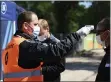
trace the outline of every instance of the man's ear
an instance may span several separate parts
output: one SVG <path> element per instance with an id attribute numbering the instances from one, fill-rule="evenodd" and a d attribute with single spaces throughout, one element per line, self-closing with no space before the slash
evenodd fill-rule
<path id="1" fill-rule="evenodd" d="M 24 22 L 22 26 L 23 26 L 24 29 L 28 29 L 28 26 L 26 22 Z"/>
<path id="2" fill-rule="evenodd" d="M 109 35 L 110 35 L 110 30 L 107 30 Z"/>
<path id="3" fill-rule="evenodd" d="M 108 35 L 110 35 L 110 31 L 108 30 L 106 31 L 105 32 L 106 37 Z"/>
<path id="4" fill-rule="evenodd" d="M 108 35 L 110 39 L 110 30 L 107 30 L 107 37 Z"/>

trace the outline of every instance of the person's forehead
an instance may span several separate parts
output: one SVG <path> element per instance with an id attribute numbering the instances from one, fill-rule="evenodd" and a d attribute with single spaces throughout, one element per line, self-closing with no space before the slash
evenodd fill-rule
<path id="1" fill-rule="evenodd" d="M 37 15 L 33 14 L 32 17 L 32 22 L 37 22 L 38 24 L 38 19 Z"/>
<path id="2" fill-rule="evenodd" d="M 38 23 L 41 24 L 42 20 L 41 18 L 40 20 L 39 18 Z"/>

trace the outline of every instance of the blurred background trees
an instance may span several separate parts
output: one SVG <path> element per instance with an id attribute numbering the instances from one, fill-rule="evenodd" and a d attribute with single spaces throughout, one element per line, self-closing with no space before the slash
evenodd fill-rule
<path id="1" fill-rule="evenodd" d="M 80 1 L 15 1 L 18 5 L 26 9 L 26 10 L 30 10 L 35 12 L 35 14 L 36 12 L 39 18 L 43 18 L 47 20 L 48 20 L 50 27 L 51 32 L 55 34 L 56 33 L 66 33 L 73 32 L 85 25 L 89 24 L 93 25 L 97 26 L 96 25 L 99 21 L 105 17 L 110 17 L 110 1 L 89 1 L 92 5 L 87 8 L 83 5 L 79 5 Z M 84 2 L 83 0 L 82 2 Z"/>

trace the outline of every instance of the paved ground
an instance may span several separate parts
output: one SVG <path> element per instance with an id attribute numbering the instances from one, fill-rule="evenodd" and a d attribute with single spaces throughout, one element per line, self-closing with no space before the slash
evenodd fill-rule
<path id="1" fill-rule="evenodd" d="M 82 57 L 78 56 L 80 57 L 76 56 L 72 57 L 67 57 L 66 60 L 66 69 L 61 75 L 61 81 L 94 81 L 97 74 L 98 64 L 99 66 L 102 56 L 103 58 L 104 52 L 103 50 L 92 50 L 92 52 L 97 52 L 93 54 L 93 57 Z"/>

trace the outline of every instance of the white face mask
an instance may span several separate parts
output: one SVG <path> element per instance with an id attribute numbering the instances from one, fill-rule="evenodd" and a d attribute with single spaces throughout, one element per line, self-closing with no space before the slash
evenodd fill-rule
<path id="1" fill-rule="evenodd" d="M 104 47 L 105 47 L 105 41 L 101 41 L 100 35 L 97 35 L 96 38 L 97 42 Z"/>
<path id="2" fill-rule="evenodd" d="M 105 43 L 109 35 L 107 35 L 107 38 L 106 36 L 104 41 L 102 41 L 100 35 L 97 35 L 96 38 L 97 42 L 105 48 L 106 48 L 106 44 Z M 105 32 L 102 34 L 103 35 Z M 109 31 L 109 30 L 108 29 L 108 31 Z"/>
<path id="3" fill-rule="evenodd" d="M 27 24 L 33 31 L 32 34 L 33 37 L 37 37 L 39 35 L 40 31 L 40 27 L 37 25 L 33 27 L 33 29 L 32 28 L 28 23 Z"/>
<path id="4" fill-rule="evenodd" d="M 43 41 L 47 39 L 47 35 L 43 34 L 45 35 L 38 36 L 38 40 L 41 41 Z"/>
<path id="5" fill-rule="evenodd" d="M 40 27 L 37 25 L 38 26 L 34 26 L 33 31 L 33 36 L 36 37 L 39 35 L 40 31 Z"/>

